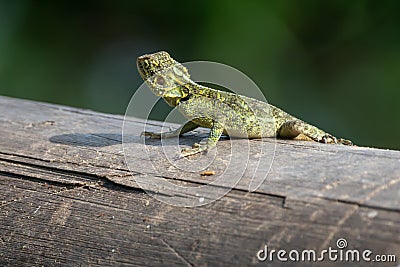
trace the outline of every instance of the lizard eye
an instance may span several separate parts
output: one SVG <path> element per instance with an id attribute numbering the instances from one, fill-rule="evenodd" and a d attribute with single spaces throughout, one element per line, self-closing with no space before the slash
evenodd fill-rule
<path id="1" fill-rule="evenodd" d="M 159 76 L 158 75 L 155 79 L 155 83 L 158 85 L 163 86 L 165 83 L 165 79 L 163 77 Z"/>

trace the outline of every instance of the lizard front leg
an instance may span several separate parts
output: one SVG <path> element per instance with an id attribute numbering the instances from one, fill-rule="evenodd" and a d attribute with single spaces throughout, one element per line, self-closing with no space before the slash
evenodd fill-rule
<path id="1" fill-rule="evenodd" d="M 351 141 L 343 139 L 342 138 L 338 139 L 332 135 L 314 126 L 304 122 L 300 120 L 291 120 L 283 123 L 278 132 L 278 137 L 287 138 L 294 138 L 300 135 L 303 135 L 312 140 L 323 143 L 332 143 L 337 144 L 352 145 Z"/>
<path id="2" fill-rule="evenodd" d="M 215 147 L 223 132 L 224 128 L 222 124 L 214 121 L 208 138 L 206 143 L 205 144 L 201 144 L 195 143 L 192 148 L 190 148 L 182 149 L 181 154 L 182 157 L 186 157 L 192 155 L 205 151 L 206 151 Z"/>
<path id="3" fill-rule="evenodd" d="M 146 131 L 142 132 L 140 136 L 148 136 L 148 137 L 157 139 L 166 138 L 176 137 L 193 130 L 199 127 L 199 125 L 191 121 L 189 121 L 189 122 L 179 127 L 178 129 L 166 132 L 158 132 L 160 133 L 150 132 Z"/>

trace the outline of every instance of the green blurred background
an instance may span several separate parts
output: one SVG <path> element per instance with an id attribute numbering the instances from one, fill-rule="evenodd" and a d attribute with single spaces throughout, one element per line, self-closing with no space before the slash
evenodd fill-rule
<path id="1" fill-rule="evenodd" d="M 0 0 L 0 94 L 10 96 L 62 104 L 112 113 L 123 114 L 131 96 L 142 82 L 136 70 L 135 61 L 139 55 L 160 50 L 167 50 L 179 61 L 206 60 L 224 63 L 234 67 L 245 73 L 257 83 L 269 101 L 294 115 L 318 126 L 338 136 L 353 140 L 356 144 L 385 148 L 400 149 L 400 126 L 398 119 L 400 112 L 400 1 L 227 1 L 17 1 Z"/>

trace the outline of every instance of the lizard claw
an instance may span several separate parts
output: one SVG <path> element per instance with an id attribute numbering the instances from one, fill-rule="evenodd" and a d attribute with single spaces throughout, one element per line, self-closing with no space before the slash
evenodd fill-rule
<path id="1" fill-rule="evenodd" d="M 161 137 L 161 133 L 157 133 L 144 131 L 144 133 L 143 131 L 140 135 L 141 138 L 143 136 L 152 138 L 156 139 L 160 139 Z"/>
<path id="2" fill-rule="evenodd" d="M 322 143 L 337 144 L 338 142 L 337 138 L 329 134 L 326 134 L 318 141 Z"/>
<path id="3" fill-rule="evenodd" d="M 343 139 L 341 138 L 337 139 L 337 138 L 329 134 L 325 134 L 321 139 L 319 142 L 324 143 L 335 144 L 339 144 L 352 146 L 354 144 L 349 140 Z"/>
<path id="4" fill-rule="evenodd" d="M 338 143 L 344 145 L 353 146 L 354 144 L 353 145 L 352 141 L 341 138 L 339 140 L 338 138 Z"/>
<path id="5" fill-rule="evenodd" d="M 194 143 L 192 146 L 192 148 L 198 148 L 202 146 L 198 143 Z"/>
<path id="6" fill-rule="evenodd" d="M 180 158 L 181 158 L 193 155 L 198 153 L 205 152 L 206 152 L 208 148 L 207 145 L 203 145 L 196 143 L 194 144 L 193 144 L 192 148 L 185 148 L 181 150 Z"/>

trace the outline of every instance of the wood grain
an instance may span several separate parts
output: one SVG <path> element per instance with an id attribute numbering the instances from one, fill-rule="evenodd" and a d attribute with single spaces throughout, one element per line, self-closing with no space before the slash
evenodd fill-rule
<path id="1" fill-rule="evenodd" d="M 267 244 L 270 249 L 298 250 L 313 249 L 320 251 L 329 247 L 336 248 L 336 239 L 343 238 L 347 239 L 349 249 L 372 250 L 374 254 L 395 254 L 399 262 L 400 253 L 400 152 L 362 147 L 350 147 L 298 141 L 267 140 L 262 143 L 267 144 L 266 155 L 252 154 L 260 144 L 260 140 L 223 140 L 219 142 L 216 156 L 207 168 L 202 168 L 202 159 L 208 160 L 208 155 L 195 157 L 189 168 L 195 171 L 179 171 L 163 156 L 161 142 L 149 139 L 145 145 L 138 135 L 143 129 L 145 120 L 129 117 L 129 133 L 123 138 L 130 152 L 125 159 L 122 141 L 123 116 L 98 113 L 91 111 L 0 96 L 0 266 L 117 265 L 186 266 L 267 265 L 257 260 L 256 253 Z M 235 159 L 246 163 L 246 170 L 230 165 L 227 178 L 240 180 L 227 195 L 209 204 L 192 208 L 172 206 L 154 199 L 141 188 L 137 181 L 147 182 L 152 192 L 168 199 L 177 197 L 175 192 L 170 192 L 156 181 L 163 180 L 180 186 L 193 187 L 208 185 L 210 198 L 218 190 L 229 188 L 230 180 L 217 180 L 232 160 L 231 145 L 244 149 Z M 259 159 L 266 156 L 272 164 L 262 164 L 255 177 L 263 178 L 268 172 L 267 178 L 255 192 L 249 192 L 248 187 Z M 180 145 L 189 145 L 206 136 L 204 129 L 179 139 Z M 342 261 L 339 265 L 366 266 L 367 262 L 351 263 Z M 161 122 L 149 122 L 153 130 L 160 129 Z M 320 262 L 302 262 L 304 266 L 322 266 Z M 213 171 L 216 175 L 200 176 L 201 171 Z M 333 266 L 339 263 L 325 260 L 322 265 Z M 286 266 L 291 263 L 275 261 L 274 266 Z M 200 197 L 188 194 L 179 195 L 183 199 Z M 156 167 L 147 168 L 152 161 Z M 139 151 L 148 151 L 150 158 L 145 154 Z M 394 262 L 385 266 L 395 266 Z"/>

